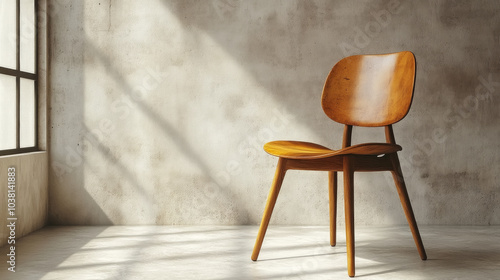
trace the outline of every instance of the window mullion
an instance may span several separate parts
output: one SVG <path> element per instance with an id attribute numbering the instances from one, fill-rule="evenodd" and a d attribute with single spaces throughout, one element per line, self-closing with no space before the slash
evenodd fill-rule
<path id="1" fill-rule="evenodd" d="M 19 149 L 20 147 L 20 78 L 18 75 L 16 78 L 16 148 Z"/>
<path id="2" fill-rule="evenodd" d="M 18 74 L 16 77 L 16 148 L 19 149 L 20 147 L 20 78 Z M 16 70 L 20 72 L 20 0 L 17 0 L 16 3 Z"/>
<path id="3" fill-rule="evenodd" d="M 39 118 L 38 111 L 38 75 L 39 53 L 38 32 L 39 34 L 38 25 L 38 0 L 34 0 L 34 25 L 35 47 L 35 66 L 34 70 L 35 78 L 34 76 L 35 83 L 35 87 L 34 91 L 35 97 L 34 103 L 35 101 L 35 109 L 34 107 L 35 112 L 34 117 L 35 115 L 35 129 L 34 136 L 35 138 L 34 145 L 37 149 L 38 147 Z"/>

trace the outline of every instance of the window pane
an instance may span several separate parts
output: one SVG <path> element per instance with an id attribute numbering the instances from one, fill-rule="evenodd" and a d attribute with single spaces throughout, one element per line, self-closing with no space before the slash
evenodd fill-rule
<path id="1" fill-rule="evenodd" d="M 1 0 L 0 3 L 0 66 L 9 68 L 16 69 L 16 0 Z"/>
<path id="2" fill-rule="evenodd" d="M 20 79 L 20 90 L 20 147 L 22 148 L 35 146 L 35 90 L 34 81 L 26 79 Z"/>
<path id="3" fill-rule="evenodd" d="M 33 0 L 21 0 L 20 3 L 20 63 L 20 69 L 27 72 L 34 73 L 35 71 L 35 8 Z"/>
<path id="4" fill-rule="evenodd" d="M 9 76 L 0 74 L 0 150 L 11 149 L 16 149 L 16 78 Z"/>

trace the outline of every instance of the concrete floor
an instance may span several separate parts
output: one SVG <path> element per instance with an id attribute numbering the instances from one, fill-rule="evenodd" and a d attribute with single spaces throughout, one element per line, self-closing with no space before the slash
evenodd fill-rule
<path id="1" fill-rule="evenodd" d="M 113 226 L 109 227 L 47 227 L 18 240 L 16 250 L 17 261 L 15 273 L 7 271 L 7 247 L 0 248 L 0 279 L 202 279 L 347 279 L 344 229 L 339 229 L 337 248 L 329 246 L 328 227 L 295 227 L 270 226 L 258 262 L 251 262 L 250 255 L 257 230 L 257 226 Z M 356 227 L 356 278 L 365 279 L 500 279 L 500 227 L 454 227 L 434 226 L 420 227 L 429 260 L 420 261 L 408 227 L 397 227 Z"/>

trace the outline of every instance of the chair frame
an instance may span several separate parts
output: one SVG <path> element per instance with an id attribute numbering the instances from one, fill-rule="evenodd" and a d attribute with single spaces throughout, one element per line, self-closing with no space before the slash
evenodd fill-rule
<path id="1" fill-rule="evenodd" d="M 420 257 L 423 261 L 427 259 L 424 247 L 418 228 L 408 194 L 397 152 L 392 150 L 386 153 L 378 151 L 371 151 L 369 147 L 358 147 L 356 154 L 344 153 L 337 153 L 337 155 L 320 158 L 301 158 L 279 157 L 272 185 L 270 189 L 261 223 L 251 257 L 253 261 L 257 260 L 281 186 L 287 170 L 303 170 L 328 171 L 329 185 L 330 242 L 331 247 L 336 245 L 337 186 L 337 172 L 343 172 L 344 184 L 344 199 L 347 255 L 348 275 L 354 278 L 355 272 L 355 248 L 354 225 L 354 172 L 391 171 L 401 203 Z M 343 135 L 342 150 L 351 147 L 351 140 L 353 125 L 345 124 Z M 386 143 L 396 146 L 392 123 L 384 125 Z M 405 112 L 400 119 L 406 116 Z"/>

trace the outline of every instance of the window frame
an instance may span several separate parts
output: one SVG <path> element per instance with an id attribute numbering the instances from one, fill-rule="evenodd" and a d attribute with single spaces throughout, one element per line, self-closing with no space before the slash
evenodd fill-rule
<path id="1" fill-rule="evenodd" d="M 16 0 L 16 69 L 9 68 L 0 66 L 0 74 L 15 77 L 16 81 L 16 148 L 0 150 L 0 156 L 18 154 L 31 152 L 39 150 L 38 136 L 39 132 L 38 99 L 39 55 L 38 20 L 38 0 L 33 0 L 34 9 L 33 28 L 35 45 L 34 48 L 34 56 L 35 54 L 34 63 L 34 73 L 32 73 L 21 71 L 20 55 L 21 29 L 21 0 Z M 20 90 L 21 78 L 34 81 L 34 146 L 21 148 L 20 146 L 21 122 L 21 117 L 20 113 L 21 109 L 20 98 L 21 94 Z"/>

